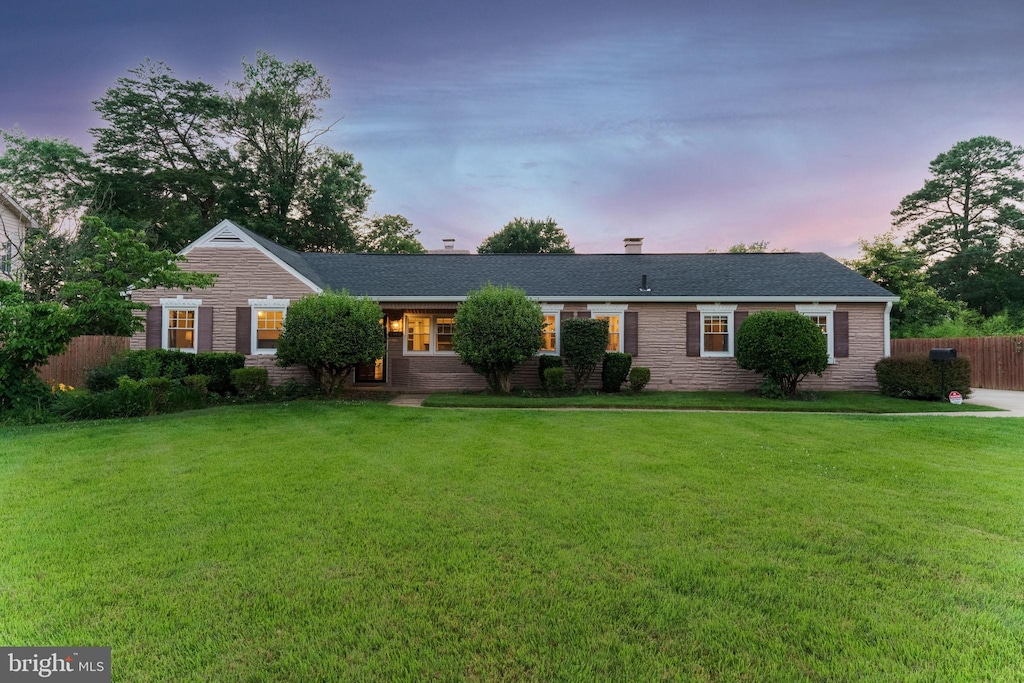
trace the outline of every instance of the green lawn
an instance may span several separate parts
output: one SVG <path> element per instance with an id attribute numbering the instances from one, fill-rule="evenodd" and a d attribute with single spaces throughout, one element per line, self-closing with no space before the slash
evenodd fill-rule
<path id="1" fill-rule="evenodd" d="M 115 681 L 556 680 L 1020 680 L 1024 658 L 1024 420 L 930 417 L 632 412 L 453 411 L 298 402 L 232 407 L 146 419 L 7 429 L 0 438 L 0 642 L 11 645 L 110 645 Z"/>
<path id="2" fill-rule="evenodd" d="M 741 392 L 683 392 L 651 391 L 635 394 L 626 392 L 615 394 L 589 394 L 551 397 L 515 395 L 495 395 L 483 392 L 437 393 L 430 395 L 423 405 L 434 407 L 550 408 L 574 407 L 579 408 L 655 409 L 814 412 L 892 413 L 993 411 L 999 409 L 968 403 L 954 405 L 944 402 L 919 401 L 887 397 L 877 393 L 859 392 L 816 392 L 810 400 L 783 400 L 760 398 Z"/>

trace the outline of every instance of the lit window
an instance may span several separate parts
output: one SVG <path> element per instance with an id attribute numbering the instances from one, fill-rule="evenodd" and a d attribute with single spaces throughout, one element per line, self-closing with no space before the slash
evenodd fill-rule
<path id="1" fill-rule="evenodd" d="M 195 350 L 196 310 L 173 310 L 168 310 L 168 332 L 166 349 Z"/>
<path id="2" fill-rule="evenodd" d="M 542 345 L 538 352 L 541 354 L 559 354 L 559 348 L 560 320 L 563 304 L 540 304 L 544 318 L 544 324 L 542 330 Z"/>
<path id="3" fill-rule="evenodd" d="M 720 356 L 727 357 L 733 355 L 734 323 L 734 317 L 735 305 L 698 305 L 701 317 L 701 341 L 700 356 Z"/>
<path id="4" fill-rule="evenodd" d="M 160 298 L 160 304 L 163 310 L 163 331 L 162 340 L 163 348 L 193 353 L 197 351 L 199 312 L 202 300 L 196 299 L 185 299 L 181 296 L 174 298 Z"/>
<path id="5" fill-rule="evenodd" d="M 436 351 L 441 352 L 453 352 L 452 341 L 452 334 L 454 327 L 454 319 L 450 317 L 438 317 L 436 320 Z"/>
<path id="6" fill-rule="evenodd" d="M 608 321 L 608 340 L 607 351 L 614 352 L 622 352 L 622 342 L 623 314 L 626 308 L 624 305 L 592 305 L 588 307 L 594 320 L 595 319 Z"/>
<path id="7" fill-rule="evenodd" d="M 542 345 L 540 351 L 545 352 L 556 352 L 556 325 L 557 315 L 544 315 L 544 326 L 542 332 Z"/>
<path id="8" fill-rule="evenodd" d="M 284 310 L 269 310 L 259 309 L 257 313 L 256 338 L 256 349 L 276 349 L 281 332 L 283 328 Z"/>
<path id="9" fill-rule="evenodd" d="M 431 333 L 431 316 L 409 315 L 406 318 L 406 351 L 417 353 L 429 353 L 431 349 L 430 343 Z"/>
<path id="10" fill-rule="evenodd" d="M 251 323 L 251 334 L 250 351 L 254 354 L 275 354 L 282 331 L 290 300 L 269 297 L 264 299 L 249 299 L 249 304 L 252 308 Z"/>
<path id="11" fill-rule="evenodd" d="M 833 315 L 835 309 L 835 305 L 797 305 L 796 308 L 798 312 L 810 318 L 819 328 L 825 336 L 828 355 L 829 363 L 835 363 L 834 348 Z"/>

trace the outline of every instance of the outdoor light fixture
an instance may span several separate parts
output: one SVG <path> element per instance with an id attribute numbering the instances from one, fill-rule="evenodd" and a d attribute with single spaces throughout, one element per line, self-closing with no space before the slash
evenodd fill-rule
<path id="1" fill-rule="evenodd" d="M 403 335 L 403 318 L 396 318 L 388 321 L 388 336 L 399 337 Z"/>

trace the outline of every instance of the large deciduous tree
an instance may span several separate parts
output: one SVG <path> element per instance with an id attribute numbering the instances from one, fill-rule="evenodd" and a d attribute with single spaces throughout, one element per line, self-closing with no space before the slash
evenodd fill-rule
<path id="1" fill-rule="evenodd" d="M 575 253 L 566 234 L 550 216 L 544 220 L 529 219 L 517 217 L 506 225 L 499 231 L 486 238 L 480 245 L 477 251 L 482 254 L 513 253 L 533 254 L 552 253 Z"/>
<path id="2" fill-rule="evenodd" d="M 95 182 L 96 168 L 86 152 L 66 139 L 42 138 L 29 138 L 21 131 L 14 129 L 0 132 L 4 150 L 0 158 L 0 183 L 32 217 L 39 227 L 48 232 L 65 221 L 76 217 L 83 207 L 92 208 L 97 200 Z"/>
<path id="3" fill-rule="evenodd" d="M 375 215 L 361 227 L 359 238 L 361 250 L 369 252 L 399 254 L 421 254 L 427 251 L 417 237 L 421 232 L 413 228 L 412 223 L 402 215 Z"/>
<path id="4" fill-rule="evenodd" d="M 969 306 L 986 314 L 993 314 L 1015 303 L 1021 306 L 1020 296 L 1024 295 L 1021 274 L 1015 266 L 1024 241 L 1024 181 L 1022 177 L 1024 149 L 996 137 L 984 136 L 957 143 L 948 151 L 937 156 L 929 165 L 930 176 L 922 188 L 906 196 L 893 212 L 894 226 L 909 231 L 906 240 L 930 260 L 928 271 L 930 281 L 944 298 L 963 301 Z"/>
<path id="5" fill-rule="evenodd" d="M 117 81 L 94 106 L 107 125 L 91 130 L 96 139 L 94 147 L 111 201 L 110 211 L 148 224 L 159 246 L 177 249 L 198 236 L 220 218 L 219 193 L 230 175 L 231 158 L 221 129 L 228 103 L 212 86 L 200 81 L 180 81 L 166 64 L 147 60 Z"/>
<path id="6" fill-rule="evenodd" d="M 907 337 L 919 334 L 925 329 L 955 318 L 962 308 L 962 304 L 943 299 L 927 281 L 926 259 L 915 247 L 899 242 L 893 232 L 874 237 L 871 241 L 860 239 L 860 254 L 858 258 L 846 261 L 846 265 L 901 298 L 893 306 L 891 313 L 892 334 L 896 337 Z"/>

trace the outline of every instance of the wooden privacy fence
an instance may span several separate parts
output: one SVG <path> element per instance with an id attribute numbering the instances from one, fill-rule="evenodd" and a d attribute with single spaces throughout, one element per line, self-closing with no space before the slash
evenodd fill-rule
<path id="1" fill-rule="evenodd" d="M 126 337 L 110 336 L 82 336 L 73 339 L 65 352 L 58 356 L 51 356 L 46 365 L 39 368 L 37 374 L 43 381 L 53 384 L 61 383 L 78 388 L 84 387 L 86 378 L 90 370 L 104 363 L 116 353 L 128 348 L 130 339 Z"/>
<path id="2" fill-rule="evenodd" d="M 926 353 L 933 348 L 955 348 L 959 357 L 966 357 L 971 360 L 972 376 L 972 386 L 980 388 L 1016 390 L 1024 390 L 1024 336 L 999 336 L 995 337 L 983 337 L 892 339 L 892 355 L 896 356 L 914 353 Z"/>

